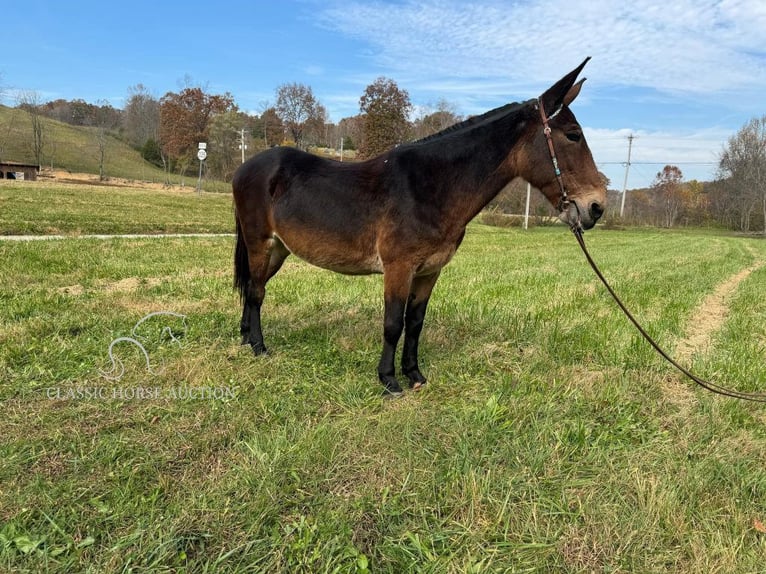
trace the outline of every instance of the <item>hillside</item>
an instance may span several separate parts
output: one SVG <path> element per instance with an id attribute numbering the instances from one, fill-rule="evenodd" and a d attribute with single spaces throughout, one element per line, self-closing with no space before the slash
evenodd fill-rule
<path id="1" fill-rule="evenodd" d="M 96 139 L 97 128 L 74 126 L 44 117 L 43 122 L 46 143 L 44 149 L 44 162 L 41 167 L 52 176 L 61 172 L 95 174 L 99 173 L 98 145 Z M 106 177 L 148 182 L 163 182 L 165 178 L 163 170 L 143 160 L 138 152 L 114 134 L 109 134 L 105 158 L 105 171 Z M 0 105 L 0 160 L 22 162 L 35 162 L 31 144 L 32 137 L 30 120 L 24 111 Z M 171 174 L 169 178 L 172 184 L 184 183 L 188 185 L 196 185 L 196 179 L 184 178 L 176 174 Z M 223 190 L 226 185 L 219 182 L 206 182 L 205 187 Z"/>

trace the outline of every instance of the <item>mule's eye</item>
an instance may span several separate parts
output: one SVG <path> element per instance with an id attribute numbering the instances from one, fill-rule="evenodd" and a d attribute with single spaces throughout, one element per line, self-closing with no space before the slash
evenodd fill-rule
<path id="1" fill-rule="evenodd" d="M 566 135 L 567 139 L 573 142 L 578 142 L 580 141 L 582 137 L 582 133 L 578 131 L 574 131 L 570 132 L 567 132 Z"/>

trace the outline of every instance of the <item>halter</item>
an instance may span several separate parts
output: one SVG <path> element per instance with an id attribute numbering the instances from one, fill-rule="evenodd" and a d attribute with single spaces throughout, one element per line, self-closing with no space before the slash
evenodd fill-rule
<path id="1" fill-rule="evenodd" d="M 561 196 L 557 206 L 560 213 L 566 211 L 571 203 L 572 203 L 568 197 L 567 191 L 563 181 L 562 173 L 559 167 L 551 134 L 551 129 L 548 122 L 560 112 L 563 106 L 559 107 L 551 116 L 546 116 L 543 104 L 542 99 L 538 97 L 537 102 L 537 108 L 539 109 L 543 127 L 543 132 L 546 138 L 549 151 L 557 181 L 560 189 Z M 579 228 L 579 208 L 575 201 L 575 206 L 578 212 L 578 222 L 569 224 L 574 228 Z"/>

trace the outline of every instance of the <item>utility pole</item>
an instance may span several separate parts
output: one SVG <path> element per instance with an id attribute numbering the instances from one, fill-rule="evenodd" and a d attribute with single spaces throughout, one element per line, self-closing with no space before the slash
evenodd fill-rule
<path id="1" fill-rule="evenodd" d="M 247 145 L 245 143 L 245 128 L 241 128 L 240 133 L 240 142 L 239 146 L 241 150 L 241 163 L 245 163 L 245 150 L 247 149 Z"/>
<path id="2" fill-rule="evenodd" d="M 624 211 L 626 192 L 629 170 L 631 163 L 631 156 L 632 144 L 634 137 L 633 133 L 628 136 L 629 145 L 628 152 L 628 157 L 626 165 L 625 175 L 621 200 L 620 217 L 621 218 L 623 217 Z"/>
<path id="3" fill-rule="evenodd" d="M 524 222 L 523 226 L 525 230 L 528 229 L 528 224 L 530 204 L 531 184 L 527 181 L 526 200 Z"/>

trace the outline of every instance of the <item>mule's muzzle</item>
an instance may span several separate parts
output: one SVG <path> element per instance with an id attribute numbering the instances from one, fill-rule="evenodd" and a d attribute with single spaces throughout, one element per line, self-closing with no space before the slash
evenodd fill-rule
<path id="1" fill-rule="evenodd" d="M 597 201 L 593 201 L 588 204 L 581 206 L 578 201 L 573 199 L 568 201 L 560 206 L 560 219 L 573 229 L 580 230 L 587 230 L 593 228 L 604 212 L 604 208 L 603 204 Z"/>
<path id="2" fill-rule="evenodd" d="M 589 209 L 589 213 L 592 220 L 594 224 L 600 219 L 604 212 L 604 206 L 600 203 L 595 201 L 590 204 Z"/>

